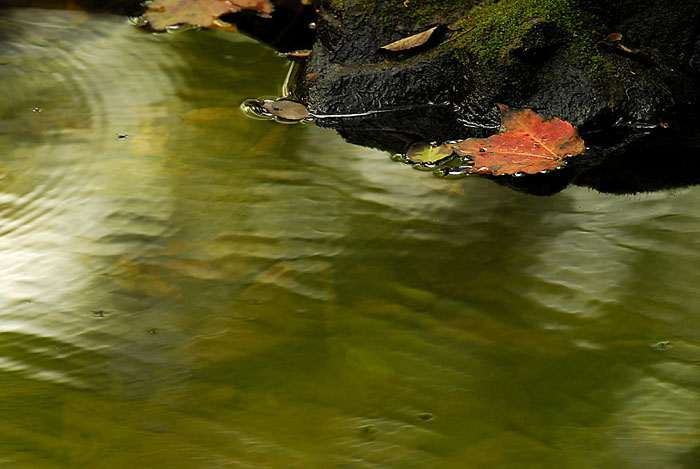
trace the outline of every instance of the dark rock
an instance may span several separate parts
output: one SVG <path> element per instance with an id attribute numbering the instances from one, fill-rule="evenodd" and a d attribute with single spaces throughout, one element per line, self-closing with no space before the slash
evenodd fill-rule
<path id="1" fill-rule="evenodd" d="M 407 13 L 396 0 L 322 0 L 314 5 L 319 9 L 317 39 L 293 89 L 298 98 L 305 102 L 319 124 L 337 129 L 348 141 L 398 152 L 415 140 L 438 141 L 489 135 L 498 130 L 499 114 L 495 103 L 503 103 L 516 108 L 528 108 L 549 117 L 558 117 L 578 126 L 589 148 L 584 158 L 565 174 L 568 179 L 595 187 L 595 178 L 580 174 L 600 172 L 611 160 L 624 161 L 627 154 L 677 148 L 677 152 L 664 151 L 662 157 L 673 167 L 673 158 L 697 154 L 700 123 L 700 3 L 673 0 L 665 2 L 614 0 L 605 3 L 583 0 L 542 2 L 559 14 L 538 16 L 547 6 L 527 7 L 538 2 L 523 0 L 501 0 L 499 21 L 516 25 L 519 33 L 501 38 L 481 25 L 489 18 L 471 1 L 448 2 L 442 9 L 429 1 L 422 12 Z M 425 47 L 398 53 L 383 51 L 379 47 L 437 25 L 442 27 Z M 621 32 L 625 49 L 598 44 L 611 32 Z M 519 179 L 514 185 L 533 185 L 528 177 Z M 645 184 L 625 190 L 648 190 Z M 507 18 L 509 10 L 519 18 Z M 481 29 L 481 36 L 470 36 Z M 449 27 L 458 24 L 454 33 Z"/>

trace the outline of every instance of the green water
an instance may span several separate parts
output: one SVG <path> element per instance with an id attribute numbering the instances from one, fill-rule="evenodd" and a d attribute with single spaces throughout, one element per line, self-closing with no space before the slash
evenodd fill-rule
<path id="1" fill-rule="evenodd" d="M 386 153 L 347 144 L 329 129 L 249 119 L 238 108 L 245 98 L 279 95 L 287 61 L 242 35 L 203 32 L 153 36 L 129 26 L 123 18 L 64 11 L 21 9 L 1 12 L 0 25 L 0 468 L 697 468 L 700 461 L 700 189 L 619 197 L 574 187 L 546 199 L 520 194 L 481 179 L 441 180 L 392 161 Z"/>

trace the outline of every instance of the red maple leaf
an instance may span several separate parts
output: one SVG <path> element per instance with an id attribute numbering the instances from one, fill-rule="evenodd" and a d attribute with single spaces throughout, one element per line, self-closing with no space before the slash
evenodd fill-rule
<path id="1" fill-rule="evenodd" d="M 533 174 L 543 171 L 556 169 L 564 164 L 564 158 L 583 153 L 585 149 L 584 143 L 575 127 L 569 123 L 556 118 L 548 120 L 528 109 L 522 111 L 514 110 L 505 105 L 499 104 L 502 116 L 500 133 L 487 138 L 477 139 L 468 139 L 452 145 L 455 152 L 472 160 L 474 164 L 468 171 L 472 173 L 497 175 L 522 173 Z"/>
<path id="2" fill-rule="evenodd" d="M 273 6 L 270 0 L 154 0 L 149 6 L 144 16 L 153 30 L 162 31 L 169 26 L 183 23 L 208 28 L 217 27 L 216 19 L 225 14 L 238 12 L 242 10 L 256 10 L 263 14 L 269 15 L 273 10 Z"/>

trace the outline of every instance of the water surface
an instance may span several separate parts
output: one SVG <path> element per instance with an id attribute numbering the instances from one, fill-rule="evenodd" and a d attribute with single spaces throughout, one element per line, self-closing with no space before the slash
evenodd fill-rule
<path id="1" fill-rule="evenodd" d="M 123 18 L 68 11 L 20 9 L 0 11 L 0 383 L 0 466 L 16 468 L 226 467 L 449 468 L 479 467 L 692 468 L 700 466 L 700 229 L 698 188 L 623 197 L 573 187 L 548 199 L 519 194 L 481 179 L 441 180 L 392 161 L 386 153 L 347 144 L 329 129 L 248 119 L 238 107 L 245 98 L 279 94 L 288 63 L 269 49 L 237 34 L 203 32 L 152 36 L 132 27 Z"/>

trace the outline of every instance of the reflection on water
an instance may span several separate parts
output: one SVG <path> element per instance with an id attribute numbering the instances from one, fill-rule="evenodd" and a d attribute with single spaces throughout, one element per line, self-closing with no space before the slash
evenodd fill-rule
<path id="1" fill-rule="evenodd" d="M 276 94 L 287 65 L 271 51 L 236 34 L 208 33 L 150 36 L 130 26 L 121 18 L 61 10 L 2 10 L 0 133 L 0 270 L 0 463 L 9 467 L 644 467 L 691 468 L 700 464 L 700 345 L 697 189 L 615 198 L 575 187 L 550 198 L 533 198 L 482 180 L 441 181 L 391 161 L 386 154 L 346 144 L 331 131 L 309 126 L 288 126 L 245 118 L 238 105 L 247 97 Z"/>

